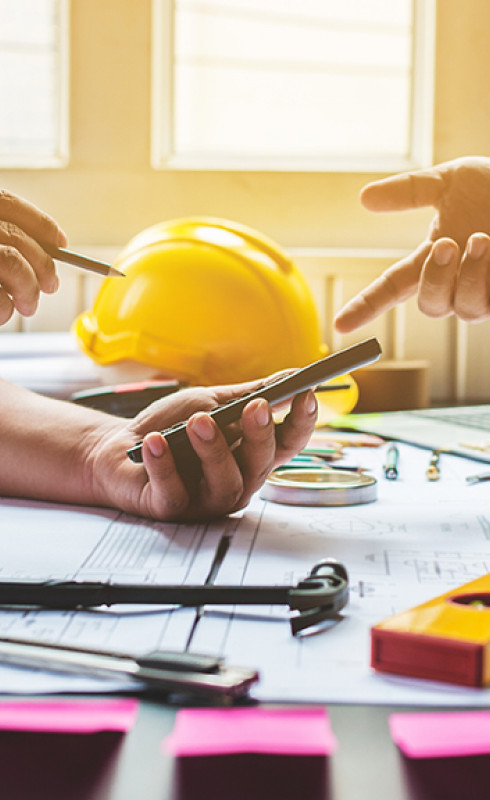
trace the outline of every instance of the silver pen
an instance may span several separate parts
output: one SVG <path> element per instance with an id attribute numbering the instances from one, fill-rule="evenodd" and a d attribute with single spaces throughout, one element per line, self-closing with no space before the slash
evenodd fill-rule
<path id="1" fill-rule="evenodd" d="M 384 471 L 385 477 L 389 480 L 396 480 L 398 476 L 398 466 L 399 452 L 398 448 L 395 444 L 391 444 L 387 451 L 386 460 L 384 467 Z"/>
<path id="2" fill-rule="evenodd" d="M 435 481 L 439 480 L 440 476 L 440 450 L 433 450 L 431 456 L 430 460 L 429 465 L 426 471 L 426 476 L 427 480 L 431 481 Z"/>
<path id="3" fill-rule="evenodd" d="M 167 694 L 187 694 L 237 698 L 246 696 L 251 685 L 259 679 L 258 673 L 252 669 L 225 665 L 222 658 L 183 652 L 162 651 L 136 657 L 131 655 L 66 646 L 38 641 L 1 637 L 0 642 L 0 663 L 92 678 L 117 680 L 121 679 L 134 682 L 136 687 L 143 687 Z"/>

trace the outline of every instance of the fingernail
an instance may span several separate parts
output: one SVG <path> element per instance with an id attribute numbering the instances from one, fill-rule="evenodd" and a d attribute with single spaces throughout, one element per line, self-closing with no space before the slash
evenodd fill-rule
<path id="1" fill-rule="evenodd" d="M 305 401 L 304 408 L 308 414 L 313 414 L 317 412 L 317 401 L 315 396 L 313 392 L 309 391 L 306 396 Z"/>
<path id="2" fill-rule="evenodd" d="M 62 229 L 58 229 L 57 240 L 57 245 L 60 247 L 65 247 L 69 239 Z"/>
<path id="3" fill-rule="evenodd" d="M 450 243 L 446 241 L 441 240 L 434 243 L 432 251 L 433 257 L 436 263 L 441 266 L 447 265 L 453 257 L 455 250 L 454 246 Z"/>
<path id="4" fill-rule="evenodd" d="M 470 257 L 474 260 L 479 260 L 484 254 L 487 248 L 487 243 L 485 239 L 479 236 L 473 236 L 469 238 L 467 245 L 467 251 Z"/>
<path id="5" fill-rule="evenodd" d="M 269 405 L 265 400 L 261 400 L 257 405 L 254 415 L 257 423 L 260 427 L 265 427 L 269 424 L 271 417 L 270 409 Z"/>
<path id="6" fill-rule="evenodd" d="M 163 453 L 164 449 L 164 444 L 163 437 L 157 433 L 147 435 L 146 439 L 149 449 L 152 455 L 157 458 L 161 457 Z"/>
<path id="7" fill-rule="evenodd" d="M 211 420 L 205 413 L 195 415 L 190 421 L 191 428 L 197 435 L 201 439 L 208 442 L 213 440 L 215 436 L 215 429 Z"/>
<path id="8" fill-rule="evenodd" d="M 49 291 L 50 293 L 54 293 L 58 290 L 60 281 L 59 282 L 59 277 L 56 273 L 53 277 L 51 282 L 49 286 Z"/>

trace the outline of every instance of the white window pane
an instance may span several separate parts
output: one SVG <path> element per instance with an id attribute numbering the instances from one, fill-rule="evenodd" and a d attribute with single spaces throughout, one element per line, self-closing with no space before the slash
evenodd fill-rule
<path id="1" fill-rule="evenodd" d="M 0 18 L 2 22 L 0 32 L 0 41 L 3 46 L 14 46 L 30 44 L 37 44 L 44 47 L 55 43 L 56 5 L 52 0 L 0 0 Z"/>
<path id="2" fill-rule="evenodd" d="M 0 105 L 2 112 L 0 119 L 0 162 L 2 166 L 32 166 L 52 165 L 63 160 L 66 134 L 66 98 L 62 89 L 66 82 L 62 23 L 66 0 L 0 0 Z"/>
<path id="3" fill-rule="evenodd" d="M 302 21 L 307 20 L 325 20 L 352 21 L 358 23 L 395 23 L 410 24 L 413 3 L 409 0 L 341 0 L 282 0 L 213 0 L 212 4 L 204 0 L 177 0 L 176 4 L 179 8 L 198 9 L 214 13 L 222 12 L 239 14 L 241 19 L 246 14 L 257 16 L 278 15 Z"/>
<path id="4" fill-rule="evenodd" d="M 311 75 L 306 82 L 302 76 L 289 75 L 286 83 L 280 74 L 254 73 L 236 70 L 232 74 L 219 71 L 213 76 L 213 70 L 199 70 L 198 78 L 192 69 L 177 71 L 177 96 L 180 100 L 176 107 L 176 152 L 180 154 L 211 153 L 253 155 L 259 151 L 262 155 L 284 156 L 301 151 L 302 155 L 351 155 L 359 153 L 361 141 L 363 154 L 381 154 L 385 152 L 406 152 L 408 147 L 407 98 L 409 83 L 406 77 L 403 82 L 406 91 L 399 91 L 403 83 L 397 78 L 387 76 L 373 83 L 368 76 L 325 76 Z"/>
<path id="5" fill-rule="evenodd" d="M 289 164 L 311 162 L 312 168 L 326 160 L 396 159 L 409 162 L 415 151 L 426 152 L 427 144 L 414 142 L 418 129 L 414 117 L 415 109 L 420 119 L 427 111 L 431 93 L 420 78 L 422 59 L 415 54 L 426 51 L 423 27 L 419 23 L 415 40 L 414 9 L 432 8 L 432 0 L 376 0 L 367 4 L 361 0 L 270 0 L 158 0 L 163 5 L 173 3 L 173 35 L 166 35 L 163 26 L 161 47 L 174 45 L 169 59 L 159 60 L 168 81 L 161 84 L 160 115 L 157 128 L 160 141 L 161 163 L 193 166 L 193 161 L 211 169 L 227 159 L 238 168 L 241 160 L 251 169 L 255 158 L 262 168 L 274 168 L 274 163 Z"/>
<path id="6" fill-rule="evenodd" d="M 233 16 L 214 16 L 184 9 L 176 15 L 176 61 L 211 59 L 232 67 L 234 62 L 244 59 L 251 67 L 258 62 L 266 62 L 279 68 L 284 64 L 293 66 L 310 65 L 406 65 L 410 58 L 410 26 L 387 26 L 381 29 L 365 24 L 354 29 L 350 26 L 338 27 L 326 19 L 319 24 L 314 20 L 301 23 L 294 19 L 290 21 L 282 17 L 256 18 L 244 18 L 239 21 Z"/>

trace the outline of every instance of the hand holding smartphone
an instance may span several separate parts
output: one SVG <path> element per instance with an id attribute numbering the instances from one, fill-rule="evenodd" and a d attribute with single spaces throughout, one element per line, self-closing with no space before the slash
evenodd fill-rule
<path id="1" fill-rule="evenodd" d="M 373 337 L 337 352 L 288 374 L 264 383 L 259 387 L 238 397 L 226 404 L 211 410 L 209 414 L 223 431 L 228 425 L 239 420 L 245 406 L 252 400 L 259 397 L 264 398 L 272 405 L 279 403 L 301 392 L 377 360 L 381 354 L 381 348 L 377 339 Z M 168 443 L 178 470 L 182 477 L 198 477 L 201 471 L 200 461 L 188 439 L 185 420 L 167 429 L 162 432 Z M 128 456 L 133 462 L 142 463 L 142 442 L 139 442 L 127 451 Z"/>

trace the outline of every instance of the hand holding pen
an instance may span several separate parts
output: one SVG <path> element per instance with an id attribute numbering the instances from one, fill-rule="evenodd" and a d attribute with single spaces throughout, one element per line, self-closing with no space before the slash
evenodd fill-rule
<path id="1" fill-rule="evenodd" d="M 52 258 L 62 260 L 105 275 L 120 275 L 111 265 L 71 253 L 65 249 L 67 236 L 53 219 L 38 208 L 22 198 L 8 192 L 0 190 L 0 325 L 5 324 L 16 310 L 23 316 L 32 316 L 37 309 L 40 293 L 52 294 L 58 289 L 59 283 Z"/>

